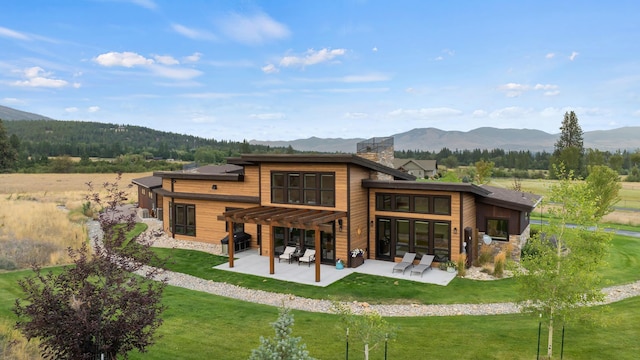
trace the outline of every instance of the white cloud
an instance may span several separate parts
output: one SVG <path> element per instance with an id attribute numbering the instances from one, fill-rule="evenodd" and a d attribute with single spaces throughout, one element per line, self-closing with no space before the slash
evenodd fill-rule
<path id="1" fill-rule="evenodd" d="M 31 38 L 25 34 L 0 26 L 0 37 L 6 37 L 15 39 L 20 40 L 31 40 Z"/>
<path id="2" fill-rule="evenodd" d="M 372 52 L 377 52 L 378 50 L 378 49 L 375 45 L 372 49 Z"/>
<path id="3" fill-rule="evenodd" d="M 264 113 L 260 114 L 252 114 L 248 116 L 253 119 L 266 120 L 275 120 L 282 119 L 286 117 L 285 114 L 281 113 Z"/>
<path id="4" fill-rule="evenodd" d="M 81 83 L 75 82 L 72 86 L 77 89 L 81 87 Z"/>
<path id="5" fill-rule="evenodd" d="M 479 109 L 478 110 L 474 110 L 472 114 L 473 117 L 478 118 L 486 117 L 488 115 L 487 111 Z"/>
<path id="6" fill-rule="evenodd" d="M 636 111 L 632 113 L 633 116 L 640 117 L 640 110 L 636 110 Z"/>
<path id="7" fill-rule="evenodd" d="M 67 86 L 70 83 L 66 82 L 68 81 L 51 78 L 51 74 L 46 72 L 41 68 L 36 66 L 29 68 L 23 70 L 24 76 L 27 79 L 23 81 L 17 81 L 11 84 L 15 86 L 32 87 L 38 87 L 59 88 Z"/>
<path id="8" fill-rule="evenodd" d="M 390 112 L 389 113 L 390 116 L 407 116 L 417 118 L 435 118 L 452 117 L 462 115 L 462 111 L 450 108 L 444 107 L 440 107 L 438 108 L 432 108 L 410 109 L 397 109 Z"/>
<path id="9" fill-rule="evenodd" d="M 194 54 L 184 57 L 184 61 L 186 62 L 193 63 L 198 62 L 201 58 L 203 54 L 198 52 L 195 52 Z"/>
<path id="10" fill-rule="evenodd" d="M 506 119 L 521 118 L 531 113 L 531 110 L 518 107 L 506 107 L 508 108 L 499 109 L 491 112 L 490 117 L 496 119 Z"/>
<path id="11" fill-rule="evenodd" d="M 175 65 L 179 64 L 179 61 L 172 57 L 173 56 L 165 55 L 155 55 L 154 58 L 156 62 L 165 65 Z"/>
<path id="12" fill-rule="evenodd" d="M 551 59 L 555 57 L 555 54 L 553 53 L 547 53 L 545 56 L 546 59 Z"/>
<path id="13" fill-rule="evenodd" d="M 264 13 L 259 13 L 249 16 L 233 13 L 227 17 L 218 21 L 221 31 L 230 38 L 240 43 L 252 45 L 261 44 L 275 40 L 286 38 L 290 36 L 290 32 L 287 26 L 276 21 Z"/>
<path id="14" fill-rule="evenodd" d="M 283 57 L 280 61 L 280 66 L 288 67 L 291 66 L 299 66 L 304 67 L 309 65 L 313 65 L 329 61 L 333 59 L 346 53 L 346 49 L 336 49 L 330 50 L 325 48 L 317 51 L 310 48 L 303 56 L 287 56 Z"/>
<path id="15" fill-rule="evenodd" d="M 214 34 L 204 30 L 199 30 L 187 27 L 183 25 L 179 24 L 172 24 L 171 26 L 173 30 L 179 34 L 194 40 L 215 40 L 218 38 Z"/>
<path id="16" fill-rule="evenodd" d="M 267 74 L 278 73 L 279 71 L 279 69 L 272 64 L 269 64 L 261 68 L 262 71 Z"/>
<path id="17" fill-rule="evenodd" d="M 576 59 L 579 54 L 578 52 L 573 51 L 569 57 L 570 60 L 573 61 Z"/>
<path id="18" fill-rule="evenodd" d="M 518 97 L 523 93 L 527 91 L 532 90 L 538 91 L 543 90 L 545 96 L 551 96 L 559 94 L 558 86 L 551 84 L 537 84 L 533 86 L 528 85 L 524 84 L 514 83 L 509 83 L 498 86 L 498 90 L 503 91 L 507 97 Z"/>
<path id="19" fill-rule="evenodd" d="M 155 73 L 163 77 L 168 78 L 179 80 L 186 80 L 194 78 L 202 75 L 202 72 L 198 70 L 189 68 L 179 68 L 156 65 L 154 65 L 149 68 Z"/>
<path id="20" fill-rule="evenodd" d="M 343 113 L 343 118 L 352 119 L 364 119 L 369 117 L 370 116 L 366 113 L 356 112 L 348 112 L 344 114 Z"/>
<path id="21" fill-rule="evenodd" d="M 3 103 L 12 104 L 26 104 L 26 102 L 20 99 L 14 98 L 3 98 L 2 101 Z"/>
<path id="22" fill-rule="evenodd" d="M 78 111 L 78 108 L 76 107 L 68 107 L 64 109 L 66 113 L 67 112 L 70 113 L 74 113 Z"/>
<path id="23" fill-rule="evenodd" d="M 93 113 L 97 112 L 101 109 L 100 108 L 99 106 L 91 106 L 88 108 L 88 112 Z"/>
<path id="24" fill-rule="evenodd" d="M 121 66 L 125 67 L 130 68 L 137 65 L 150 65 L 154 63 L 153 59 L 148 59 L 136 53 L 132 52 L 110 52 L 108 53 L 102 54 L 93 59 L 94 61 L 100 65 L 109 67 L 116 66 Z"/>

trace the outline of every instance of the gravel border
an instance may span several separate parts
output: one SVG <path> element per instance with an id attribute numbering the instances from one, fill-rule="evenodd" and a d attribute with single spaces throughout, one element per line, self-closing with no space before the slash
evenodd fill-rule
<path id="1" fill-rule="evenodd" d="M 162 271 L 161 276 L 166 279 L 169 285 L 259 304 L 279 307 L 284 306 L 291 309 L 323 313 L 332 313 L 332 302 L 328 300 L 309 299 L 289 294 L 274 293 L 265 291 L 245 288 L 231 284 L 202 279 L 186 274 L 169 271 Z M 365 302 L 355 302 L 343 303 L 349 306 L 354 313 L 362 313 L 368 311 L 377 311 L 381 316 L 390 317 L 450 316 L 475 315 L 495 315 L 520 313 L 520 307 L 514 303 L 466 304 L 449 304 L 425 305 L 421 304 L 397 305 L 372 305 Z M 183 248 L 208 252 L 215 254 L 220 254 L 220 248 L 214 245 L 196 242 L 178 241 L 167 236 L 155 236 L 153 246 L 172 248 Z M 620 285 L 604 288 L 605 298 L 604 304 L 620 301 L 629 297 L 640 296 L 640 281 L 629 284 Z M 95 238 L 100 242 L 102 234 L 99 223 L 91 220 L 87 225 L 89 236 L 92 242 Z M 154 224 L 150 224 L 149 231 L 158 231 Z"/>

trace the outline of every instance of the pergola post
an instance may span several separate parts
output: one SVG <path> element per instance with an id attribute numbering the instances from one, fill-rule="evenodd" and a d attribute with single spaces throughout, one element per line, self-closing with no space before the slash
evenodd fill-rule
<path id="1" fill-rule="evenodd" d="M 234 267 L 234 248 L 235 250 L 234 238 L 233 233 L 234 225 L 233 221 L 228 221 L 227 224 L 229 230 L 228 239 L 228 247 L 229 263 L 229 267 L 232 268 Z"/>
<path id="2" fill-rule="evenodd" d="M 320 268 L 322 252 L 321 251 L 321 244 L 320 227 L 316 225 L 315 230 L 315 247 L 316 251 L 315 262 L 315 280 L 316 282 L 320 282 Z"/>
<path id="3" fill-rule="evenodd" d="M 274 229 L 275 227 L 271 225 L 270 228 L 270 238 L 269 253 L 270 273 L 270 274 L 274 274 L 275 272 L 274 264 L 275 246 L 275 234 Z"/>

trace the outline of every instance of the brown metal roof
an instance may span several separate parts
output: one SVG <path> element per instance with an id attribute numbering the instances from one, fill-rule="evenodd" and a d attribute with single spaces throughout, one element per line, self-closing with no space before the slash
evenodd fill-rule
<path id="1" fill-rule="evenodd" d="M 222 216 L 225 221 L 231 221 L 235 223 L 251 223 L 255 224 L 297 228 L 304 229 L 314 229 L 319 226 L 326 225 L 337 219 L 346 217 L 348 213 L 341 211 L 336 211 L 313 209 L 307 209 L 265 206 L 259 206 L 246 209 L 237 209 L 224 212 Z"/>
<path id="2" fill-rule="evenodd" d="M 157 176 L 149 176 L 145 177 L 133 179 L 132 178 L 132 183 L 149 189 L 157 188 L 162 186 L 162 178 Z"/>

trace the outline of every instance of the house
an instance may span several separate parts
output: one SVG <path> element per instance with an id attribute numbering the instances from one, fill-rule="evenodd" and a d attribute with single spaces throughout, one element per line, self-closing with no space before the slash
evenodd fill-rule
<path id="1" fill-rule="evenodd" d="M 469 254 L 469 259 L 475 258 L 482 243 L 483 235 L 487 235 L 496 251 L 502 249 L 512 249 L 514 257 L 519 257 L 519 250 L 529 236 L 529 216 L 541 198 L 537 195 L 492 187 L 469 184 L 415 181 L 414 176 L 372 160 L 377 154 L 257 154 L 248 154 L 226 160 L 228 165 L 199 168 L 192 171 L 154 172 L 154 176 L 161 180 L 162 186 L 153 190 L 162 200 L 161 209 L 164 231 L 176 239 L 220 244 L 222 239 L 234 239 L 234 234 L 243 233 L 251 235 L 249 247 L 270 258 L 270 273 L 274 273 L 274 260 L 286 246 L 316 250 L 316 281 L 320 281 L 320 264 L 335 264 L 339 258 L 348 266 L 357 265 L 350 253 L 355 249 L 364 249 L 364 258 L 396 262 L 407 252 L 415 252 L 418 260 L 424 254 L 435 254 L 435 261 L 457 260 L 461 253 Z M 234 246 L 229 245 L 229 262 L 232 267 Z"/>
<path id="2" fill-rule="evenodd" d="M 417 178 L 429 178 L 435 176 L 437 173 L 437 160 L 426 160 L 404 159 L 393 159 L 393 168 L 409 173 Z"/>
<path id="3" fill-rule="evenodd" d="M 162 207 L 162 197 L 156 193 L 154 193 L 154 189 L 158 189 L 162 187 L 162 179 L 155 176 L 148 176 L 146 177 L 133 179 L 132 183 L 137 186 L 138 203 L 138 207 L 145 215 L 141 217 L 149 216 L 162 218 L 162 215 L 158 216 L 156 213 L 158 207 Z"/>

